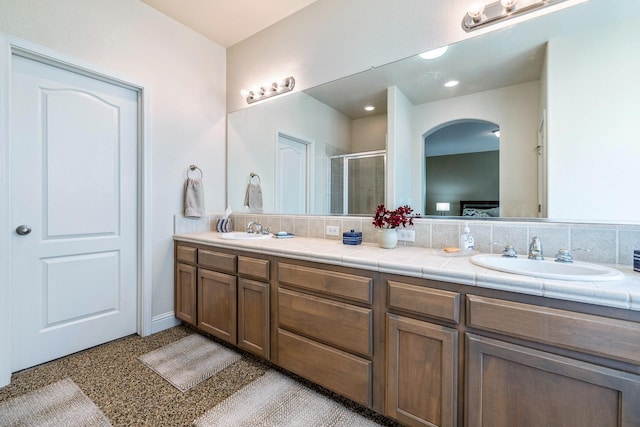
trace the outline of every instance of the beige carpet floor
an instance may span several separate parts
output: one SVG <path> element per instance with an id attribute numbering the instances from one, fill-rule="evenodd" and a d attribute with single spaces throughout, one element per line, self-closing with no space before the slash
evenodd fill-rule
<path id="1" fill-rule="evenodd" d="M 144 338 L 134 335 L 13 374 L 11 384 L 0 389 L 0 402 L 28 393 L 69 377 L 95 403 L 114 426 L 159 426 L 168 427 L 191 426 L 196 419 L 243 387 L 261 376 L 274 366 L 243 352 L 239 361 L 185 392 L 181 392 L 138 360 L 138 357 L 196 332 L 186 326 L 179 326 Z M 397 426 L 397 424 L 349 401 L 319 390 L 344 405 L 366 417 L 386 426 Z"/>

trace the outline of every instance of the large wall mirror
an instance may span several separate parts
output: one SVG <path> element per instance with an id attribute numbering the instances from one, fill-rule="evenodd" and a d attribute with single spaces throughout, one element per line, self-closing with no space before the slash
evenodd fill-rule
<path id="1" fill-rule="evenodd" d="M 635 124 L 640 116 L 640 3 L 636 0 L 594 0 L 451 45 L 440 57 L 428 59 L 416 56 L 320 86 L 255 105 L 228 115 L 228 202 L 235 211 L 246 211 L 244 200 L 251 172 L 260 176 L 264 213 L 318 214 L 372 214 L 377 203 L 412 205 L 416 211 L 427 215 L 538 218 L 597 222 L 639 221 L 640 199 L 633 190 L 640 150 L 640 142 Z M 446 87 L 445 83 L 456 80 L 458 85 Z"/>

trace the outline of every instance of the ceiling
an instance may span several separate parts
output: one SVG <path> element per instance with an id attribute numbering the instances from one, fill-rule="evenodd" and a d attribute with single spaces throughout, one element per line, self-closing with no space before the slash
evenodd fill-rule
<path id="1" fill-rule="evenodd" d="M 201 34 L 218 44 L 227 48 L 251 36 L 314 2 L 315 0 L 177 0 L 141 0 L 142 2 L 159 11 Z"/>

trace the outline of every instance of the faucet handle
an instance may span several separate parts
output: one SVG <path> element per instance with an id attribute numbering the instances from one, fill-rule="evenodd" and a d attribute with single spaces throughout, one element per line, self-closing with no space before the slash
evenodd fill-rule
<path id="1" fill-rule="evenodd" d="M 517 253 L 513 245 L 493 242 L 492 244 L 495 245 L 504 247 L 503 248 L 502 253 L 504 257 L 508 257 L 513 258 L 517 257 Z"/>
<path id="2" fill-rule="evenodd" d="M 561 248 L 556 256 L 555 259 L 556 262 L 565 263 L 572 263 L 573 261 L 572 251 L 582 251 L 591 252 L 591 249 L 584 248 L 580 248 L 570 249 Z"/>

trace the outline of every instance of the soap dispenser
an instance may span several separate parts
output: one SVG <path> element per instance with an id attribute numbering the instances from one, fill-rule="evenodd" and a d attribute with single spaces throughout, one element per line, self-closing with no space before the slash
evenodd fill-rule
<path id="1" fill-rule="evenodd" d="M 470 231 L 468 224 L 465 224 L 464 232 L 463 233 L 460 238 L 460 248 L 462 252 L 469 252 L 473 251 L 475 246 L 474 241 L 474 239 Z"/>

